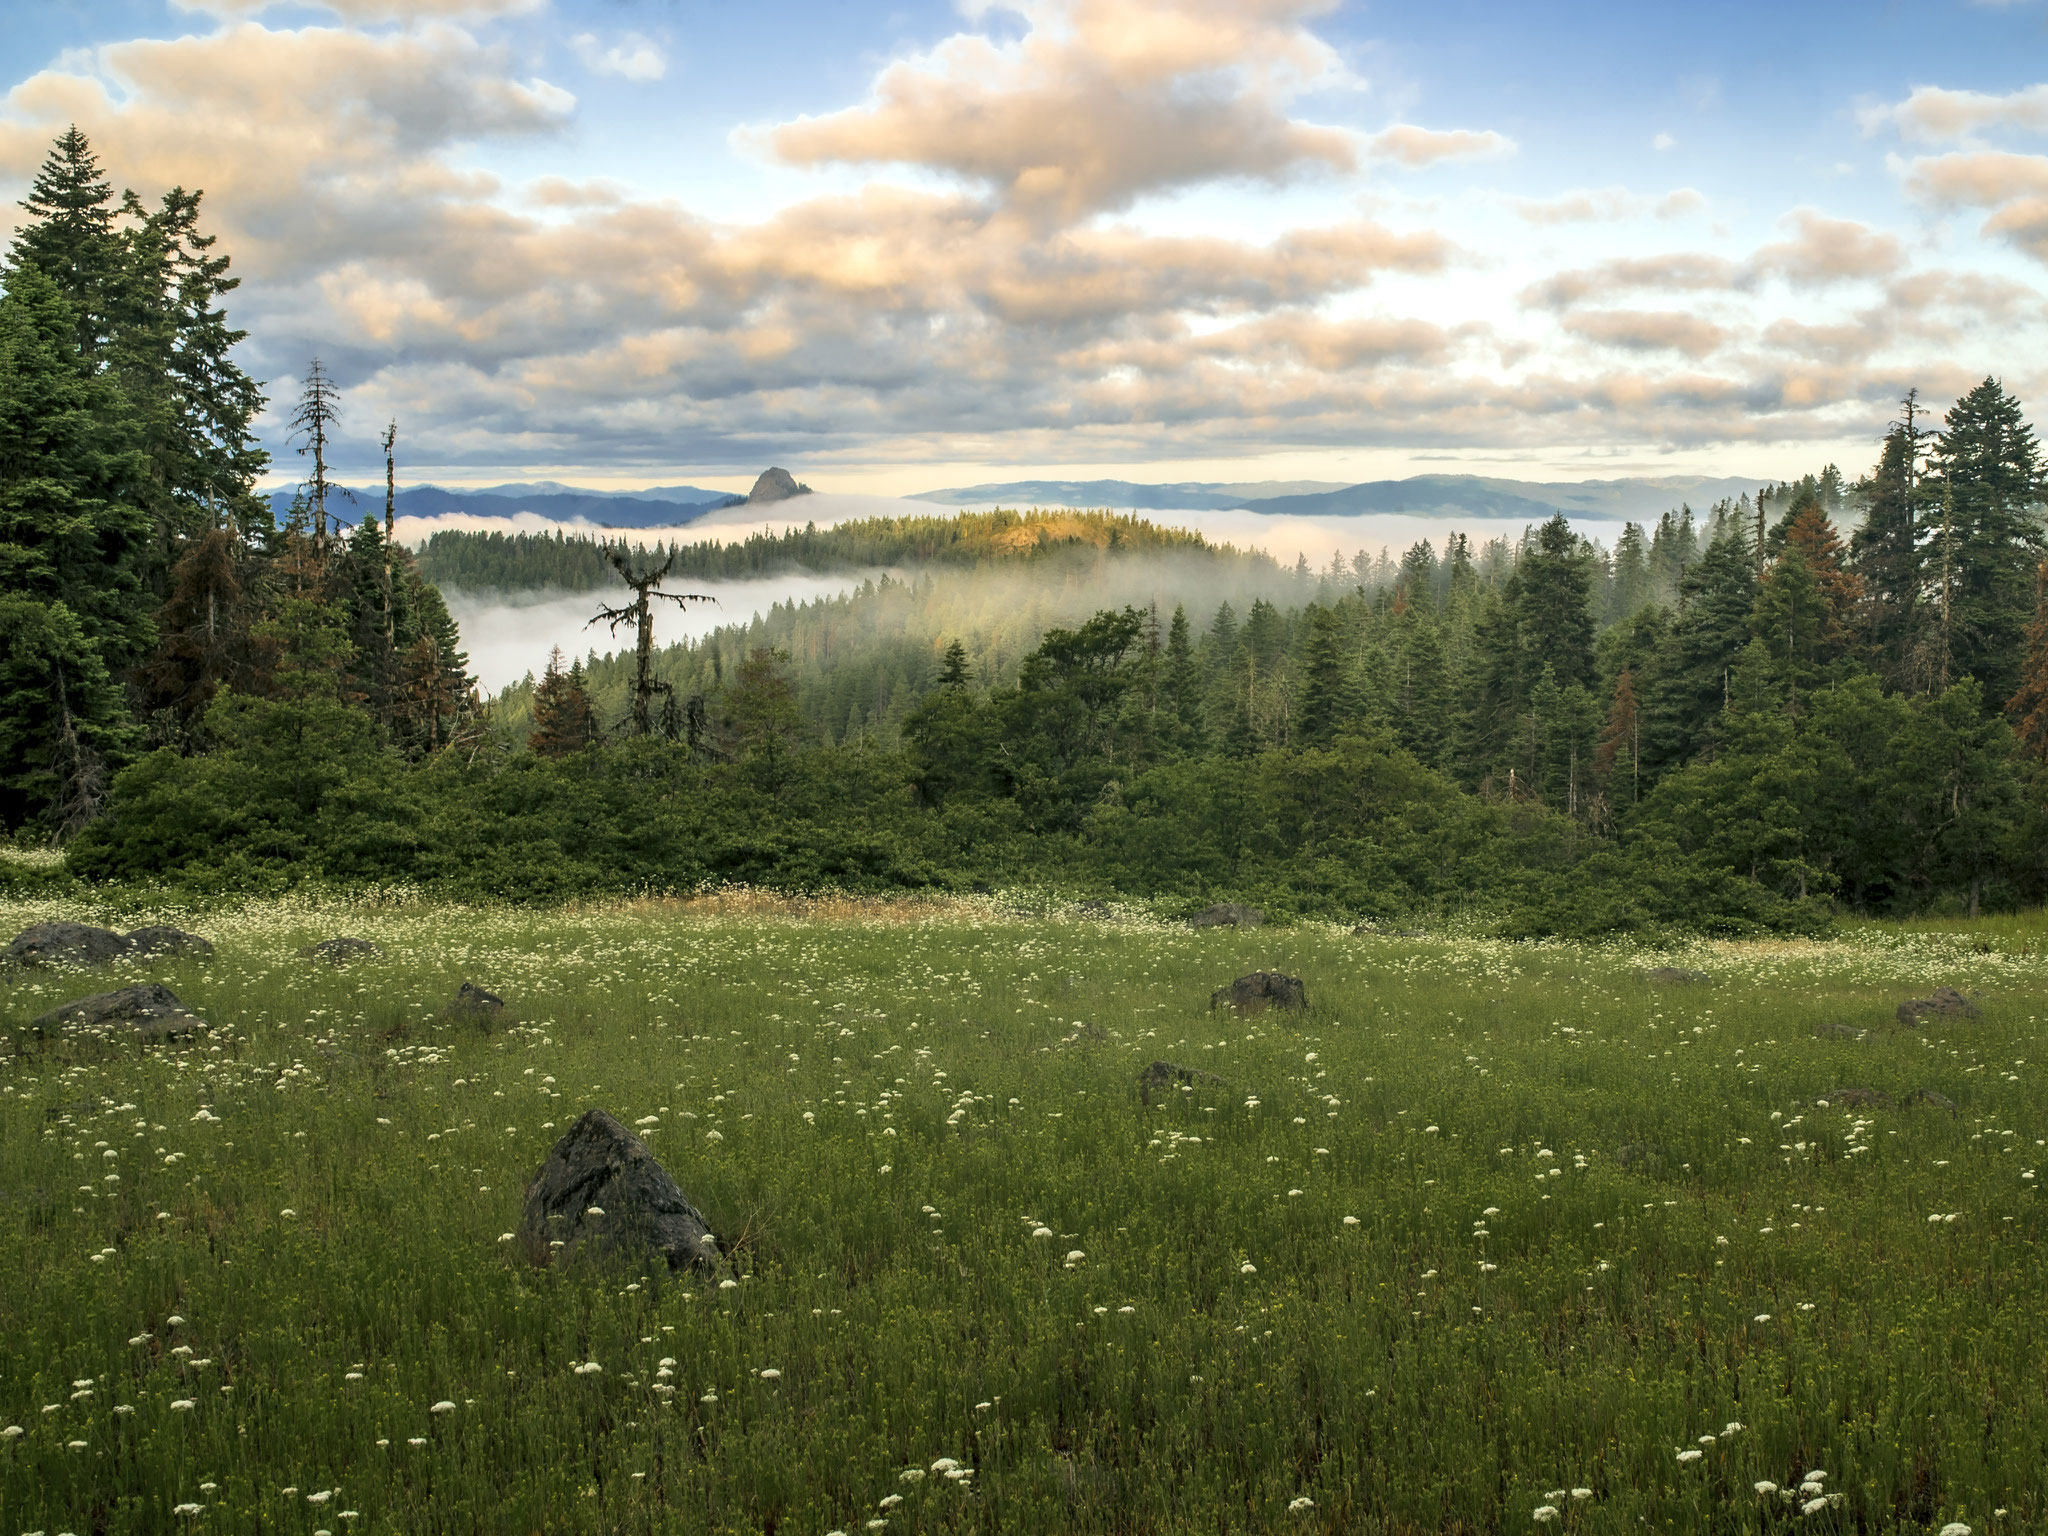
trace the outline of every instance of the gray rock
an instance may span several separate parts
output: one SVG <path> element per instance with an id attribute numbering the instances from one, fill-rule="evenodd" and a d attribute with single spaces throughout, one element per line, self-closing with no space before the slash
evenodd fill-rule
<path id="1" fill-rule="evenodd" d="M 1898 1006 L 1896 1016 L 1899 1023 L 1911 1027 L 1928 1017 L 1978 1017 L 1980 1012 L 1976 1003 L 1953 987 L 1944 986 L 1935 989 L 1928 997 L 1910 1000 Z"/>
<path id="2" fill-rule="evenodd" d="M 465 980 L 460 986 L 454 1000 L 443 1013 L 452 1022 L 470 1022 L 488 1026 L 501 1021 L 506 1014 L 506 1005 L 502 997 Z"/>
<path id="3" fill-rule="evenodd" d="M 1662 985 L 1710 985 L 1713 979 L 1708 973 L 1673 966 L 1659 966 L 1640 971 L 1642 979 L 1653 984 Z"/>
<path id="4" fill-rule="evenodd" d="M 1197 929 L 1221 926 L 1230 926 L 1240 928 L 1255 928 L 1263 923 L 1263 913 L 1258 909 L 1236 903 L 1216 903 L 1191 916 L 1188 920 L 1190 926 Z"/>
<path id="5" fill-rule="evenodd" d="M 131 953 L 130 939 L 109 929 L 68 921 L 53 921 L 34 925 L 22 931 L 9 946 L 5 956 L 9 963 L 25 965 L 65 965 L 77 967 L 99 967 Z"/>
<path id="6" fill-rule="evenodd" d="M 771 467 L 759 476 L 747 499 L 748 503 L 771 503 L 813 493 L 809 486 L 798 482 L 783 468 Z"/>
<path id="7" fill-rule="evenodd" d="M 723 1275 L 727 1266 L 706 1221 L 640 1139 L 606 1112 L 592 1108 L 561 1137 L 527 1189 L 520 1238 L 526 1255 L 540 1265 L 584 1251 L 636 1261 L 657 1255 L 672 1269 L 693 1268 L 708 1275 Z"/>
<path id="8" fill-rule="evenodd" d="M 1954 1102 L 1937 1091 L 1921 1087 L 1913 1090 L 1907 1094 L 1904 1102 L 1909 1106 L 1922 1103 L 1939 1110 L 1947 1111 L 1953 1119 L 1958 1111 Z"/>
<path id="9" fill-rule="evenodd" d="M 1181 1086 L 1188 1090 L 1198 1083 L 1222 1084 L 1223 1080 L 1214 1074 L 1162 1060 L 1156 1060 L 1139 1074 L 1138 1081 L 1141 1099 L 1147 1106 L 1151 1104 L 1153 1090 Z"/>
<path id="10" fill-rule="evenodd" d="M 1228 987 L 1212 992 L 1211 1011 L 1226 1001 L 1240 1014 L 1257 1014 L 1270 1006 L 1293 1010 L 1305 1010 L 1308 1005 L 1303 980 L 1279 973 L 1262 971 L 1238 978 Z"/>
<path id="11" fill-rule="evenodd" d="M 214 951 L 213 945 L 202 937 L 171 926 L 153 925 L 130 931 L 126 937 L 137 957 L 165 955 L 179 957 L 210 958 Z"/>
<path id="12" fill-rule="evenodd" d="M 383 951 L 374 942 L 359 938 L 343 936 L 303 947 L 297 952 L 300 957 L 323 960 L 338 967 L 359 960 L 381 958 Z"/>
<path id="13" fill-rule="evenodd" d="M 188 1011 L 171 990 L 159 983 L 146 983 L 71 1001 L 32 1020 L 29 1028 L 40 1035 L 63 1031 L 106 1035 L 116 1033 L 116 1026 L 142 1040 L 157 1040 L 190 1033 L 205 1027 L 204 1021 Z"/>

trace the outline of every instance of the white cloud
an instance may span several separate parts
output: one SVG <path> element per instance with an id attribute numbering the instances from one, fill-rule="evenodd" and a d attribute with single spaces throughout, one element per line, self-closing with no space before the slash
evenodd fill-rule
<path id="1" fill-rule="evenodd" d="M 1651 139 L 1651 148 L 1656 151 L 1661 152 L 1667 151 L 1675 147 L 1676 141 L 1672 135 L 1667 132 L 1659 132 Z"/>
<path id="2" fill-rule="evenodd" d="M 1885 127 L 1895 128 L 1905 139 L 1926 142 L 1953 142 L 1965 140 L 1983 129 L 2002 128 L 2038 133 L 2048 131 L 2048 84 L 2037 84 L 2010 93 L 1994 94 L 1929 86 L 1916 87 L 1903 102 L 1866 107 L 1858 115 L 1865 133 L 1874 133 Z"/>
<path id="3" fill-rule="evenodd" d="M 615 76 L 638 82 L 654 81 L 664 77 L 667 66 L 666 56 L 656 43 L 637 33 L 627 33 L 608 48 L 593 34 L 583 33 L 571 38 L 571 46 L 586 68 L 597 74 Z"/>

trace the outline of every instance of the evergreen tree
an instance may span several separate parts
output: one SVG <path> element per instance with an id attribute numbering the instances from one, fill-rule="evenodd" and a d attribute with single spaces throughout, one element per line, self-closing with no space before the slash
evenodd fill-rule
<path id="1" fill-rule="evenodd" d="M 1202 679 L 1191 641 L 1190 627 L 1184 606 L 1177 604 L 1168 631 L 1161 682 L 1162 708 L 1169 717 L 1173 750 L 1183 754 L 1195 754 L 1204 750 L 1206 734 L 1202 704 Z"/>
<path id="2" fill-rule="evenodd" d="M 1590 555 L 1561 513 L 1544 523 L 1515 571 L 1515 616 L 1528 675 L 1532 679 L 1543 666 L 1550 666 L 1560 687 L 1585 687 L 1593 679 L 1595 623 L 1591 605 Z"/>
<path id="3" fill-rule="evenodd" d="M 1920 641 L 1922 561 L 1917 503 L 1917 428 L 1899 422 L 1887 432 L 1876 470 L 1858 485 L 1856 495 L 1864 510 L 1864 520 L 1851 537 L 1849 562 L 1863 586 L 1862 629 L 1883 678 L 1894 687 L 1907 687 L 1911 663 Z"/>
<path id="4" fill-rule="evenodd" d="M 967 651 L 961 641 L 956 637 L 948 645 L 943 655 L 942 667 L 938 680 L 938 686 L 944 688 L 964 689 L 969 683 Z"/>
<path id="5" fill-rule="evenodd" d="M 2037 566 L 2034 616 L 2027 632 L 2025 657 L 2020 685 L 2008 705 L 2020 750 L 2036 763 L 2048 767 L 2048 559 Z"/>
<path id="6" fill-rule="evenodd" d="M 1977 677 L 1993 706 L 2013 697 L 2019 686 L 2024 634 L 2032 609 L 2033 575 L 2045 548 L 2037 513 L 2043 494 L 2041 451 L 2016 399 L 1989 377 L 1953 406 L 1934 445 L 1930 469 L 1948 510 L 1942 550 L 1929 552 L 1948 573 L 1947 602 L 1939 619 L 1944 631 L 1940 652 L 1946 663 L 1944 680 Z"/>
<path id="7" fill-rule="evenodd" d="M 1407 606 L 1396 618 L 1395 666 L 1390 713 L 1397 741 L 1422 761 L 1435 766 L 1442 761 L 1448 740 L 1449 676 L 1436 622 L 1415 606 Z"/>
<path id="8" fill-rule="evenodd" d="M 1722 518 L 1723 530 L 1680 584 L 1681 613 L 1672 624 L 1664 653 L 1657 660 L 1653 689 L 1644 700 L 1645 765 L 1660 772 L 1694 758 L 1707 744 L 1711 727 L 1727 701 L 1732 667 L 1752 638 L 1751 624 L 1758 588 L 1750 541 L 1741 518 Z"/>
<path id="9" fill-rule="evenodd" d="M 1612 562 L 1612 574 L 1606 611 L 1609 624 L 1627 619 L 1655 600 L 1655 587 L 1648 538 L 1640 525 L 1629 521 L 1618 536 Z"/>
<path id="10" fill-rule="evenodd" d="M 30 218 L 16 234 L 9 257 L 16 272 L 34 270 L 46 277 L 69 311 L 69 346 L 75 357 L 96 370 L 116 324 L 115 311 L 120 305 L 123 258 L 114 223 L 115 207 L 112 185 L 103 172 L 86 136 L 74 124 L 55 141 L 21 205 Z"/>
<path id="11" fill-rule="evenodd" d="M 546 670 L 536 687 L 533 704 L 533 728 L 527 740 L 534 753 L 547 757 L 560 757 L 583 750 L 597 743 L 600 736 L 585 686 L 580 660 L 566 673 L 562 672 L 560 647 L 551 650 Z"/>
<path id="12" fill-rule="evenodd" d="M 1300 664 L 1301 696 L 1294 718 L 1294 739 L 1304 746 L 1327 746 L 1357 714 L 1341 625 L 1331 610 L 1312 604 L 1307 611 L 1303 650 Z"/>

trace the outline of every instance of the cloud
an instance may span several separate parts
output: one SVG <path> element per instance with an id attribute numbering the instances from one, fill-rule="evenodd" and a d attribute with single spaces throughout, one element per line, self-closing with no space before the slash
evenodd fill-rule
<path id="1" fill-rule="evenodd" d="M 1698 317 L 1676 311 L 1642 311 L 1606 310 L 1569 314 L 1561 323 L 1567 331 L 1600 344 L 1631 351 L 1673 350 L 1694 358 L 1706 357 L 1726 343 L 1729 334 L 1719 326 Z"/>
<path id="2" fill-rule="evenodd" d="M 1909 271 L 1883 231 L 1798 210 L 1775 241 L 1748 255 L 1686 250 L 1620 257 L 1539 278 L 1522 297 L 1560 322 L 1541 339 L 1442 320 L 1458 269 L 1476 259 L 1422 214 L 1329 215 L 1322 221 L 1165 235 L 1120 212 L 1149 192 L 1213 182 L 1266 181 L 1513 149 L 1501 136 L 1400 126 L 1375 137 L 1299 120 L 1305 90 L 1346 79 L 1310 26 L 1322 9 L 1303 0 L 1031 0 L 1019 30 L 967 34 L 878 70 L 863 106 L 759 130 L 755 141 L 794 164 L 905 164 L 941 175 L 836 187 L 743 222 L 595 178 L 572 154 L 575 101 L 484 30 L 408 7 L 409 25 L 276 27 L 232 19 L 206 35 L 110 45 L 23 79 L 0 109 L 0 174 L 24 179 L 71 120 L 91 133 L 118 185 L 206 187 L 206 217 L 247 281 L 230 303 L 258 376 L 286 379 L 317 349 L 346 385 L 342 455 L 372 459 L 370 424 L 397 417 L 415 462 L 443 467 L 757 470 L 761 462 L 1143 459 L 1318 445 L 1776 442 L 1865 430 L 1907 382 L 1941 390 L 1947 366 L 1874 364 L 1896 338 L 1958 336 L 1977 353 L 2039 334 L 2041 299 L 2023 286 Z M 1522 205 L 1532 222 L 1661 217 L 1699 207 L 1699 195 L 1603 189 Z M 1889 317 L 1816 313 L 1810 289 L 1852 278 Z M 502 184 L 482 166 L 506 143 L 568 169 Z M 1990 210 L 2021 240 L 2028 173 L 2008 173 Z M 1764 329 L 1754 312 L 1779 279 L 1799 285 L 1800 314 Z"/>
<path id="3" fill-rule="evenodd" d="M 1524 290 L 1521 296 L 1523 303 L 1557 310 L 1591 299 L 1607 298 L 1638 289 L 1696 291 L 1734 288 L 1742 273 L 1737 263 L 1706 253 L 1678 252 L 1646 257 L 1612 259 L 1591 267 L 1560 272 Z"/>
<path id="4" fill-rule="evenodd" d="M 1762 247 L 1751 258 L 1750 270 L 1757 275 L 1776 275 L 1797 286 L 1818 286 L 1841 281 L 1884 277 L 1900 269 L 1905 261 L 1901 247 L 1895 236 L 1873 232 L 1866 226 L 1852 221 L 1830 219 L 1810 209 L 1799 209 L 1786 217 L 1794 232 L 1792 239 Z"/>
<path id="5" fill-rule="evenodd" d="M 1496 132 L 1467 130 L 1431 130 L 1405 124 L 1396 124 L 1374 135 L 1366 143 L 1366 149 L 1374 158 L 1389 159 L 1412 168 L 1423 167 L 1444 159 L 1495 155 L 1510 152 L 1515 148 L 1512 140 Z"/>
<path id="6" fill-rule="evenodd" d="M 2048 157 L 2005 152 L 1973 151 L 1916 159 L 1900 167 L 1908 194 L 1937 207 L 1977 206 L 1993 209 L 1980 227 L 1981 234 L 2014 245 L 2040 260 L 2048 261 Z"/>
<path id="7" fill-rule="evenodd" d="M 1621 187 L 1571 192 L 1550 199 L 1513 199 L 1512 204 L 1519 216 L 1531 224 L 1544 225 L 1622 221 L 1649 210 L 1662 220 L 1702 210 L 1707 200 L 1694 188 L 1679 188 L 1654 200 Z"/>
<path id="8" fill-rule="evenodd" d="M 1660 132 L 1653 136 L 1650 147 L 1656 152 L 1665 152 L 1675 147 L 1676 141 L 1672 135 L 1667 132 Z"/>
<path id="9" fill-rule="evenodd" d="M 1890 126 L 1911 142 L 1952 142 L 1966 139 L 1986 128 L 2004 128 L 2032 132 L 2048 132 L 2048 83 L 1998 95 L 1928 86 L 1916 87 L 1903 102 L 1865 108 L 1858 116 L 1866 135 Z"/>
<path id="10" fill-rule="evenodd" d="M 1328 5 L 1318 0 L 1019 0 L 1028 30 L 1011 42 L 965 32 L 882 70 L 866 104 L 820 117 L 806 117 L 747 136 L 788 165 L 906 164 L 951 174 L 987 190 L 1011 210 L 1060 223 L 1127 206 L 1146 193 L 1232 177 L 1279 183 L 1308 171 L 1351 171 L 1359 156 L 1354 134 L 1293 119 L 1287 105 L 1303 88 L 1342 77 L 1338 56 L 1304 25 Z"/>
<path id="11" fill-rule="evenodd" d="M 637 82 L 647 82 L 664 78 L 667 66 L 666 57 L 656 44 L 638 33 L 628 33 L 607 49 L 593 33 L 582 33 L 571 38 L 570 45 L 587 69 L 596 74 L 614 76 Z"/>

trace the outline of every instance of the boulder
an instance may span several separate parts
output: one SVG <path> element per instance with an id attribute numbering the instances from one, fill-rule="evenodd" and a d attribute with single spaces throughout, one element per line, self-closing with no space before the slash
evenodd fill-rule
<path id="1" fill-rule="evenodd" d="M 460 986 L 454 999 L 444 1011 L 444 1017 L 453 1022 L 470 1022 L 489 1026 L 503 1019 L 506 1009 L 505 1001 L 496 994 L 465 980 Z"/>
<path id="2" fill-rule="evenodd" d="M 1673 966 L 1659 966 L 1640 971 L 1642 979 L 1655 985 L 1710 985 L 1713 979 L 1708 973 Z"/>
<path id="3" fill-rule="evenodd" d="M 1156 1060 L 1139 1074 L 1138 1083 L 1141 1099 L 1147 1105 L 1152 1104 L 1152 1090 L 1178 1086 L 1190 1088 L 1201 1082 L 1221 1084 L 1223 1080 L 1211 1073 L 1162 1060 Z"/>
<path id="4" fill-rule="evenodd" d="M 380 958 L 383 952 L 379 946 L 370 940 L 343 936 L 302 947 L 297 953 L 302 958 L 320 959 L 337 966 L 360 960 Z"/>
<path id="5" fill-rule="evenodd" d="M 22 931 L 7 948 L 7 962 L 24 965 L 65 965 L 77 967 L 98 967 L 128 955 L 132 947 L 129 938 L 109 929 L 68 921 L 53 921 L 34 925 Z"/>
<path id="6" fill-rule="evenodd" d="M 1980 1011 L 1976 1003 L 1969 997 L 1952 987 L 1943 986 L 1935 989 L 1928 997 L 1910 1000 L 1898 1006 L 1896 1016 L 1900 1024 L 1911 1027 L 1930 1016 L 1976 1018 Z"/>
<path id="7" fill-rule="evenodd" d="M 724 1275 L 726 1265 L 705 1220 L 642 1141 L 606 1112 L 592 1108 L 558 1140 L 526 1191 L 520 1239 L 527 1256 L 540 1265 L 581 1252 L 604 1253 L 636 1262 L 655 1255 L 671 1269 L 694 1268 L 708 1275 Z"/>
<path id="8" fill-rule="evenodd" d="M 213 955 L 213 945 L 201 936 L 168 925 L 152 925 L 130 931 L 126 937 L 137 957 L 169 956 L 205 959 Z"/>
<path id="9" fill-rule="evenodd" d="M 1263 923 L 1263 913 L 1258 909 L 1236 903 L 1216 903 L 1191 916 L 1188 920 L 1190 926 L 1197 929 L 1224 926 L 1243 928 L 1255 928 Z"/>
<path id="10" fill-rule="evenodd" d="M 71 1001 L 32 1020 L 29 1028 L 40 1035 L 61 1031 L 101 1034 L 128 1033 L 145 1041 L 189 1034 L 206 1026 L 203 1021 L 189 1011 L 169 988 L 159 983 L 146 983 Z"/>
<path id="11" fill-rule="evenodd" d="M 1238 978 L 1228 987 L 1212 992 L 1211 1011 L 1226 1001 L 1240 1014 L 1262 1013 L 1268 1006 L 1303 1011 L 1308 1005 L 1303 980 L 1279 973 L 1262 971 Z"/>

